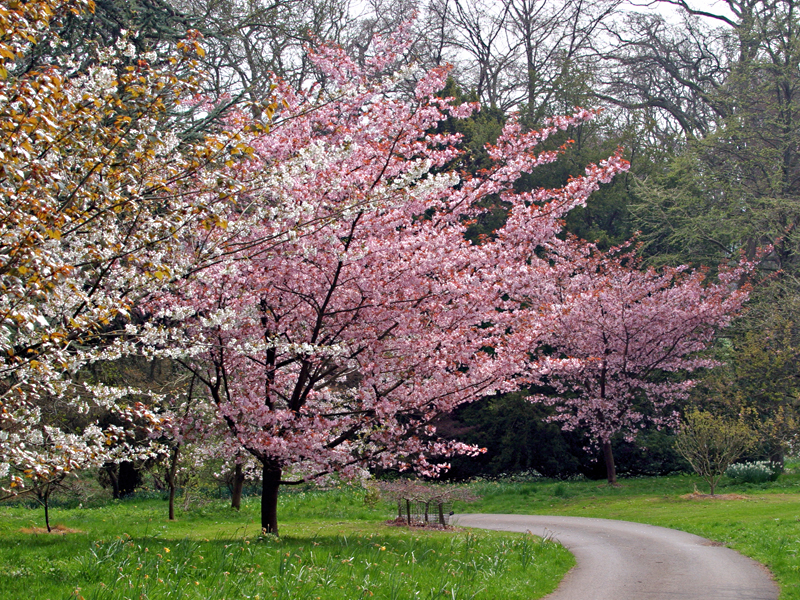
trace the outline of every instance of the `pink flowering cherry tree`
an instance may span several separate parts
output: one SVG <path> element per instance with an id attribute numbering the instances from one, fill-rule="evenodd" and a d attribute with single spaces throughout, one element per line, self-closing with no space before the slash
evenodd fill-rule
<path id="1" fill-rule="evenodd" d="M 543 130 L 525 133 L 513 121 L 490 151 L 495 166 L 474 177 L 445 170 L 458 154 L 458 136 L 433 133 L 437 124 L 449 116 L 466 117 L 478 108 L 435 96 L 445 83 L 447 69 L 421 73 L 411 69 L 387 76 L 382 74 L 404 42 L 394 38 L 377 42 L 374 58 L 359 68 L 340 49 L 324 48 L 313 58 L 328 80 L 326 90 L 295 91 L 278 81 L 274 93 L 279 110 L 269 131 L 249 138 L 248 157 L 229 167 L 246 179 L 259 172 L 266 182 L 262 189 L 236 196 L 223 220 L 249 234 L 220 245 L 220 261 L 197 276 L 164 286 L 148 305 L 153 318 L 143 333 L 154 349 L 183 348 L 182 362 L 204 386 L 231 443 L 256 458 L 262 467 L 262 527 L 265 532 L 278 533 L 277 502 L 280 486 L 321 479 L 330 474 L 357 478 L 368 465 L 412 470 L 434 477 L 453 453 L 479 453 L 480 448 L 436 439 L 435 419 L 460 405 L 501 389 L 511 389 L 529 351 L 549 327 L 538 315 L 508 300 L 508 275 L 523 268 L 535 248 L 551 240 L 561 228 L 559 219 L 627 164 L 617 155 L 561 188 L 519 196 L 511 190 L 520 175 L 557 158 L 559 152 L 539 152 L 536 146 L 553 133 L 593 117 L 587 110 L 551 120 Z M 506 195 L 513 208 L 503 243 L 474 245 L 463 238 L 467 221 L 477 215 L 476 203 L 490 194 Z M 200 246 L 217 243 L 206 231 L 184 249 L 188 256 Z"/>
<path id="2" fill-rule="evenodd" d="M 704 270 L 691 271 L 684 267 L 641 268 L 641 260 L 634 254 L 615 249 L 605 253 L 581 241 L 570 239 L 550 247 L 554 265 L 550 273 L 553 297 L 552 327 L 545 336 L 548 347 L 556 351 L 545 354 L 539 351 L 534 369 L 539 379 L 553 388 L 559 395 L 533 397 L 556 407 L 555 420 L 561 422 L 564 430 L 586 427 L 592 444 L 602 448 L 609 484 L 616 484 L 616 472 L 611 442 L 618 433 L 630 442 L 647 421 L 660 425 L 675 425 L 678 414 L 668 408 L 677 400 L 686 398 L 693 380 L 665 377 L 668 373 L 687 372 L 714 366 L 716 362 L 698 356 L 741 309 L 748 296 L 749 286 L 738 284 L 753 265 L 745 263 L 720 272 L 716 283 L 708 282 Z"/>

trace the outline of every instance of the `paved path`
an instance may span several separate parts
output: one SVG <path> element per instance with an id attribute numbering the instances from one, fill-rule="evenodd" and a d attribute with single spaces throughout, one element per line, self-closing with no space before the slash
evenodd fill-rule
<path id="1" fill-rule="evenodd" d="M 576 517 L 473 514 L 456 516 L 455 523 L 460 526 L 531 533 L 556 539 L 574 554 L 578 563 L 566 576 L 556 591 L 547 600 L 777 600 L 780 591 L 764 567 L 734 551 L 698 536 L 670 529 L 622 521 Z"/>

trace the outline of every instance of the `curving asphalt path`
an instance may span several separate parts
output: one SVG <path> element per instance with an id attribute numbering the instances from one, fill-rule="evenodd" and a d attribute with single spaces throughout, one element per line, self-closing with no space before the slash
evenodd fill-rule
<path id="1" fill-rule="evenodd" d="M 557 540 L 574 554 L 577 564 L 565 577 L 556 591 L 546 599 L 555 600 L 777 600 L 779 589 L 762 565 L 732 550 L 698 536 L 671 529 L 623 521 L 576 517 L 515 515 L 465 514 L 456 516 L 455 523 L 459 526 L 508 531 L 527 532 Z"/>

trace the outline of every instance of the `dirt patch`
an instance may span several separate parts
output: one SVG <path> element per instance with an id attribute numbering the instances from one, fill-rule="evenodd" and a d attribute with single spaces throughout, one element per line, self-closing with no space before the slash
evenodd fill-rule
<path id="1" fill-rule="evenodd" d="M 82 531 L 65 527 L 65 526 L 58 524 L 51 527 L 51 532 L 48 532 L 46 528 L 40 527 L 22 528 L 20 531 L 25 534 L 40 534 L 63 535 L 74 533 L 83 533 Z"/>
<path id="2" fill-rule="evenodd" d="M 681 496 L 682 499 L 697 500 L 750 500 L 751 498 L 747 496 L 739 494 L 716 494 L 714 495 L 701 493 L 697 491 Z"/>

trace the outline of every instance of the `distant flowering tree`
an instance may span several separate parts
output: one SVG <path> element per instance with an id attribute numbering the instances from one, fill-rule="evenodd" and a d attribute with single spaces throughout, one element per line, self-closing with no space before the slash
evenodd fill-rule
<path id="1" fill-rule="evenodd" d="M 435 96 L 445 83 L 447 69 L 381 75 L 404 44 L 402 34 L 376 43 L 375 57 L 359 68 L 340 49 L 324 48 L 312 57 L 329 82 L 323 95 L 315 89 L 303 94 L 277 81 L 273 97 L 279 109 L 269 131 L 248 138 L 248 159 L 230 166 L 232 176 L 264 175 L 264 188 L 236 196 L 223 218 L 229 227 L 249 228 L 250 234 L 227 246 L 203 231 L 203 241 L 224 248 L 220 261 L 197 277 L 167 285 L 152 299 L 149 337 L 154 348 L 184 348 L 183 363 L 205 387 L 232 442 L 257 459 L 262 467 L 262 528 L 277 534 L 277 499 L 280 486 L 320 479 L 333 473 L 356 478 L 367 465 L 415 470 L 422 475 L 435 476 L 452 453 L 478 453 L 478 448 L 437 439 L 434 423 L 439 415 L 499 389 L 510 389 L 526 355 L 549 325 L 507 298 L 511 273 L 527 276 L 537 247 L 552 240 L 561 227 L 560 217 L 627 165 L 618 154 L 562 188 L 519 194 L 512 188 L 522 174 L 556 159 L 560 151 L 538 152 L 536 146 L 553 133 L 593 117 L 589 111 L 552 119 L 542 130 L 524 133 L 513 121 L 489 152 L 494 166 L 475 176 L 444 170 L 458 154 L 458 136 L 430 133 L 445 117 L 465 117 L 477 108 Z M 479 215 L 479 200 L 498 193 L 512 206 L 510 219 L 496 241 L 474 246 L 463 237 L 469 219 Z M 189 263 L 199 243 L 186 245 Z M 416 81 L 413 96 L 406 94 L 408 80 Z"/>
<path id="2" fill-rule="evenodd" d="M 563 429 L 587 428 L 592 443 L 603 449 L 609 484 L 616 484 L 616 471 L 611 446 L 612 437 L 620 434 L 631 441 L 647 420 L 660 425 L 676 425 L 678 414 L 668 409 L 676 400 L 685 399 L 694 382 L 689 379 L 677 380 L 663 376 L 669 373 L 692 372 L 699 368 L 714 366 L 714 361 L 698 357 L 697 353 L 707 348 L 720 328 L 728 324 L 747 299 L 749 287 L 737 285 L 753 265 L 745 263 L 719 273 L 719 283 L 707 282 L 704 271 L 690 271 L 685 267 L 641 268 L 640 259 L 634 254 L 615 249 L 605 253 L 580 241 L 570 239 L 553 245 L 551 250 L 554 266 L 549 273 L 554 299 L 553 326 L 544 338 L 549 352 L 538 352 L 535 368 L 539 379 L 555 389 L 558 395 L 531 397 L 555 406 Z"/>

